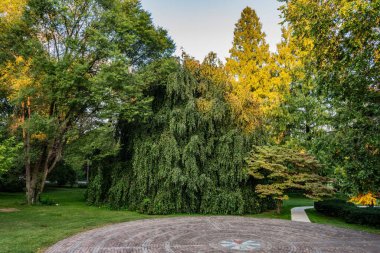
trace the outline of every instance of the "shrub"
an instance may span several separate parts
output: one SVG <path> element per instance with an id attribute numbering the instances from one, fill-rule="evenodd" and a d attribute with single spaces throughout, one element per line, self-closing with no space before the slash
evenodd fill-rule
<path id="1" fill-rule="evenodd" d="M 46 199 L 40 199 L 40 204 L 43 205 L 49 206 L 58 205 L 58 204 L 55 200 L 48 198 L 44 198 Z"/>
<path id="2" fill-rule="evenodd" d="M 348 211 L 347 213 L 345 217 L 344 217 L 346 222 L 351 223 L 366 225 L 370 225 L 380 227 L 380 209 L 375 208 L 371 207 L 367 208 L 359 208 L 355 207 L 354 209 L 350 209 L 349 213 Z"/>
<path id="3" fill-rule="evenodd" d="M 356 206 L 352 203 L 346 202 L 345 200 L 337 199 L 329 199 L 331 200 L 326 200 L 314 203 L 315 210 L 320 213 L 327 215 L 327 216 L 338 217 L 342 218 L 348 223 L 367 225 L 380 227 L 380 209 L 375 208 L 371 207 L 365 208 L 360 208 Z"/>
<path id="4" fill-rule="evenodd" d="M 57 165 L 57 166 L 48 176 L 48 180 L 53 182 L 57 182 L 57 185 L 60 186 L 70 185 L 71 187 L 76 183 L 77 179 L 77 172 L 71 167 L 63 162 L 62 162 Z"/>
<path id="5" fill-rule="evenodd" d="M 3 192 L 20 192 L 24 191 L 25 184 L 25 180 L 23 176 L 23 168 L 14 168 L 16 169 L 12 169 L 5 173 L 1 175 L 0 176 L 0 191 Z"/>
<path id="6" fill-rule="evenodd" d="M 344 217 L 347 210 L 349 208 L 355 207 L 356 206 L 352 203 L 346 202 L 345 200 L 337 199 L 331 199 L 327 200 L 316 202 L 314 204 L 315 209 L 319 212 L 329 216 L 338 217 Z"/>

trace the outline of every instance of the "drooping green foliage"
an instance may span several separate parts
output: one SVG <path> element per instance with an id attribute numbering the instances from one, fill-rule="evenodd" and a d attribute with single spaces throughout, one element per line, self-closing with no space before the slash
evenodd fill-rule
<path id="1" fill-rule="evenodd" d="M 258 181 L 256 188 L 256 192 L 262 197 L 273 196 L 277 201 L 278 212 L 280 212 L 282 201 L 288 198 L 286 192 L 292 189 L 302 190 L 307 197 L 318 199 L 328 196 L 333 192 L 326 185 L 327 179 L 318 175 L 321 166 L 317 160 L 311 155 L 302 150 L 298 151 L 293 149 L 282 146 L 263 146 L 256 147 L 251 151 L 250 155 L 247 159 L 247 173 Z"/>
<path id="2" fill-rule="evenodd" d="M 151 91 L 154 96 L 153 108 L 155 112 L 146 123 L 134 129 L 134 124 L 125 124 L 121 130 L 123 137 L 123 150 L 126 161 L 120 168 L 107 175 L 107 169 L 100 169 L 90 185 L 89 195 L 104 196 L 104 198 L 89 198 L 94 204 L 99 200 L 105 200 L 115 207 L 126 207 L 148 213 L 163 214 L 178 212 L 236 214 L 260 212 L 267 207 L 268 200 L 258 198 L 254 191 L 254 186 L 242 169 L 245 156 L 255 142 L 254 136 L 244 134 L 233 120 L 230 107 L 225 98 L 225 93 L 228 87 L 225 82 L 223 69 L 212 53 L 201 65 L 186 56 L 182 65 L 172 62 L 163 68 L 155 69 L 155 76 L 167 75 L 167 81 L 158 80 L 152 83 Z M 108 189 L 104 184 L 110 184 Z"/>

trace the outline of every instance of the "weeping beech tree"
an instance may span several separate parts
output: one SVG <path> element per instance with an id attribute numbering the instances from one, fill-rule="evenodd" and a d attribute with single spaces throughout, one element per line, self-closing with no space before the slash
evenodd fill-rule
<path id="1" fill-rule="evenodd" d="M 260 144 L 260 134 L 247 134 L 234 123 L 231 107 L 225 98 L 228 88 L 225 70 L 212 52 L 202 64 L 186 56 L 183 58 L 182 65 L 175 61 L 155 64 L 148 72 L 151 80 L 149 91 L 154 98 L 152 105 L 153 115 L 143 122 L 120 121 L 120 130 L 122 147 L 121 156 L 122 163 L 110 169 L 107 161 L 103 161 L 92 180 L 88 192 L 88 201 L 95 204 L 107 202 L 115 208 L 127 208 L 153 214 L 165 214 L 179 212 L 229 214 L 256 213 L 273 206 L 270 198 L 262 199 L 257 196 L 253 179 L 248 177 L 243 171 L 244 159 L 253 144 Z"/>

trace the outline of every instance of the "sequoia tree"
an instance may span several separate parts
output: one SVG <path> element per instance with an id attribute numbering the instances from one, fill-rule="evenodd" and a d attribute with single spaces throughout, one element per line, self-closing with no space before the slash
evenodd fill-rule
<path id="1" fill-rule="evenodd" d="M 71 0 L 67 1 L 29 0 L 23 8 L 15 8 L 21 15 L 16 21 L 8 18 L 10 13 L 3 13 L 0 18 L 1 71 L 0 76 L 1 84 L 9 89 L 9 99 L 15 108 L 11 119 L 13 132 L 19 133 L 24 143 L 24 156 L 26 175 L 27 200 L 29 204 L 36 203 L 43 189 L 47 174 L 53 170 L 60 159 L 65 145 L 72 137 L 69 132 L 84 118 L 99 117 L 98 112 L 110 107 L 122 109 L 143 103 L 139 83 L 132 78 L 134 70 L 157 58 L 171 54 L 173 46 L 165 31 L 152 25 L 149 14 L 141 9 L 139 1 L 133 0 L 124 1 L 116 0 Z M 8 22 L 14 22 L 10 26 Z"/>
<path id="2" fill-rule="evenodd" d="M 266 116 L 274 112 L 281 102 L 283 98 L 282 92 L 287 89 L 281 83 L 272 81 L 272 68 L 273 60 L 269 50 L 269 46 L 265 40 L 265 34 L 262 30 L 262 26 L 256 12 L 252 9 L 248 7 L 243 10 L 240 19 L 236 25 L 234 33 L 233 47 L 230 51 L 230 57 L 227 59 L 226 68 L 229 74 L 231 83 L 233 88 L 229 95 L 228 99 L 232 106 L 239 122 L 247 131 L 251 131 L 256 128 L 263 125 Z"/>

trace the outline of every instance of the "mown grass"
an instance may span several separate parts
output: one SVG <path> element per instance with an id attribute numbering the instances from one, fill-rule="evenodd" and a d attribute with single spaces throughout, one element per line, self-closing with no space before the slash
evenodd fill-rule
<path id="1" fill-rule="evenodd" d="M 21 194 L 0 193 L 0 208 L 10 207 L 19 209 L 21 211 L 10 213 L 0 213 L 0 252 L 38 252 L 55 242 L 82 231 L 108 224 L 154 217 L 127 211 L 112 211 L 105 207 L 95 207 L 86 205 L 84 198 L 84 189 L 51 189 L 43 195 L 43 198 L 48 198 L 57 202 L 59 206 L 28 206 L 23 204 L 24 196 Z"/>
<path id="2" fill-rule="evenodd" d="M 145 215 L 128 211 L 115 211 L 111 210 L 106 207 L 99 207 L 89 206 L 85 203 L 84 196 L 84 189 L 71 188 L 52 188 L 43 194 L 43 199 L 54 200 L 59 205 L 47 206 L 42 205 L 34 206 L 28 206 L 24 204 L 24 195 L 20 193 L 0 193 L 0 208 L 16 208 L 21 211 L 10 213 L 0 213 L 0 252 L 24 253 L 25 252 L 41 252 L 49 246 L 56 242 L 79 232 L 109 224 L 149 218 L 156 218 L 180 216 L 188 216 L 182 215 L 159 216 Z M 306 206 L 313 205 L 313 201 L 299 196 L 291 196 L 289 200 L 284 202 L 283 210 L 281 214 L 277 214 L 273 211 L 255 215 L 250 215 L 247 217 L 262 218 L 290 219 L 290 209 L 297 206 Z M 376 229 L 363 226 L 346 224 L 341 220 L 324 216 L 310 210 L 308 212 L 312 221 L 313 222 L 376 233 L 380 233 L 380 229 Z"/>
<path id="3" fill-rule="evenodd" d="M 307 209 L 306 212 L 311 222 L 316 223 L 329 225 L 337 227 L 355 230 L 367 232 L 372 233 L 380 234 L 380 228 L 377 228 L 369 226 L 356 224 L 350 224 L 345 222 L 343 218 L 330 217 L 319 213 L 314 209 Z"/>

